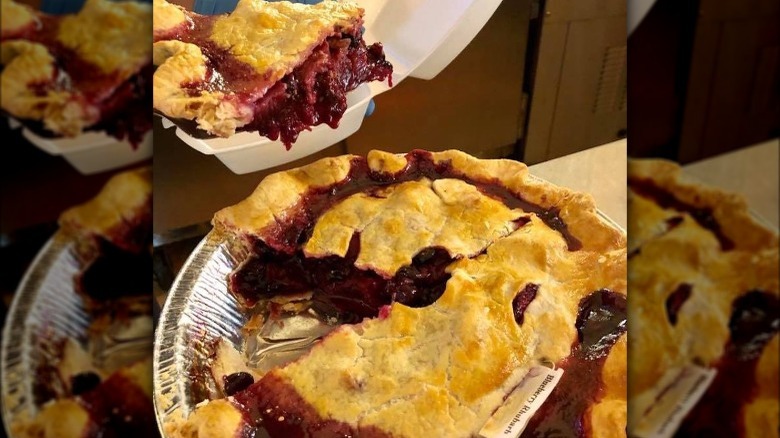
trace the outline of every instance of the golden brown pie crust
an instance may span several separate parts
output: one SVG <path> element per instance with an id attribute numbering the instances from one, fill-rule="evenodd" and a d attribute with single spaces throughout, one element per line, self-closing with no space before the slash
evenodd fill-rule
<path id="1" fill-rule="evenodd" d="M 64 233 L 75 238 L 80 245 L 79 252 L 85 254 L 94 253 L 97 238 L 101 238 L 126 251 L 137 252 L 148 250 L 148 236 L 151 232 L 152 196 L 152 171 L 150 167 L 143 167 L 114 175 L 94 198 L 83 204 L 71 208 L 62 213 L 59 219 L 59 225 Z"/>

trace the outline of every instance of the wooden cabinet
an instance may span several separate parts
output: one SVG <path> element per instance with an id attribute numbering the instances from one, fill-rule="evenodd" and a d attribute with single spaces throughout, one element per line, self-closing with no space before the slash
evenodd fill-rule
<path id="1" fill-rule="evenodd" d="M 629 93 L 631 97 L 631 109 L 629 113 L 629 154 L 635 156 L 661 156 L 687 163 L 780 136 L 780 10 L 780 3 L 775 0 L 658 0 L 629 40 Z"/>
<path id="2" fill-rule="evenodd" d="M 685 162 L 718 154 L 780 135 L 780 44 L 780 2 L 773 0 L 730 1 L 722 0 L 701 0 L 697 19 L 680 141 L 679 159 Z"/>
<path id="3" fill-rule="evenodd" d="M 626 4 L 625 0 L 548 0 L 544 7 L 535 73 L 530 90 L 530 113 L 524 150 L 524 159 L 529 165 L 616 140 L 626 135 Z"/>
<path id="4" fill-rule="evenodd" d="M 375 98 L 376 110 L 372 116 L 365 119 L 360 129 L 345 141 L 349 153 L 363 154 L 372 149 L 381 149 L 396 152 L 403 152 L 417 148 L 432 150 L 459 149 L 480 157 L 501 157 L 513 153 L 518 136 L 526 115 L 522 106 L 522 94 L 531 0 L 505 0 L 474 39 L 441 73 L 431 80 L 408 78 L 388 91 Z"/>

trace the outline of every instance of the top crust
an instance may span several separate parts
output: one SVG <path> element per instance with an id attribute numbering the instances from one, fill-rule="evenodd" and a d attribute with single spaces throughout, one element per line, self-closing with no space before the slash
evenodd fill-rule
<path id="1" fill-rule="evenodd" d="M 264 75 L 271 84 L 279 80 L 307 58 L 313 49 L 331 35 L 342 30 L 350 30 L 362 21 L 364 11 L 351 1 L 326 0 L 314 5 L 299 4 L 286 1 L 272 2 L 261 0 L 240 0 L 232 13 L 220 17 L 215 20 L 209 39 L 220 47 L 227 50 L 238 59 L 253 67 L 259 75 Z M 165 0 L 154 0 L 154 25 L 155 41 L 175 39 L 177 31 L 187 31 L 191 25 L 191 17 L 197 15 Z"/>
<path id="2" fill-rule="evenodd" d="M 5 38 L 18 33 L 36 22 L 36 16 L 32 9 L 24 5 L 19 4 L 11 0 L 0 0 L 0 38 Z"/>
<path id="3" fill-rule="evenodd" d="M 559 207 L 561 217 L 572 234 L 582 240 L 584 249 L 604 252 L 625 246 L 625 236 L 604 221 L 598 216 L 593 199 L 590 195 L 576 192 L 545 182 L 530 175 L 525 164 L 510 160 L 479 160 L 457 149 L 441 152 L 432 152 L 431 156 L 436 163 L 448 162 L 466 177 L 487 182 L 496 181 L 511 191 L 522 195 L 525 200 L 545 208 Z M 326 158 L 302 167 L 270 175 L 263 180 L 249 197 L 235 205 L 221 210 L 215 214 L 212 222 L 216 229 L 237 236 L 262 236 L 266 229 L 285 217 L 299 203 L 306 192 L 313 188 L 330 186 L 346 179 L 356 155 L 344 155 L 338 157 Z M 391 175 L 403 170 L 408 165 L 404 155 L 373 150 L 367 154 L 368 166 L 374 171 Z"/>
<path id="4" fill-rule="evenodd" d="M 427 180 L 406 182 L 380 191 L 380 198 L 361 193 L 351 196 L 327 212 L 318 220 L 311 237 L 303 248 L 306 257 L 321 257 L 334 254 L 345 257 L 352 237 L 357 232 L 361 232 L 361 242 L 372 242 L 362 246 L 355 266 L 361 269 L 371 269 L 391 277 L 403 266 L 411 264 L 413 256 L 426 247 L 445 247 L 451 256 L 475 256 L 490 243 L 514 231 L 513 221 L 525 216 L 522 211 L 512 211 L 499 201 L 482 195 L 476 188 L 461 180 L 444 179 L 431 182 Z M 382 241 L 384 245 L 371 245 Z"/>
<path id="5" fill-rule="evenodd" d="M 149 34 L 152 10 L 148 4 L 133 1 L 117 2 L 102 0 L 88 0 L 78 14 L 65 16 L 60 25 L 58 40 L 65 46 L 74 50 L 85 60 L 97 66 L 106 74 L 116 74 L 119 81 L 124 81 L 150 62 L 150 46 L 153 40 Z"/>
<path id="6" fill-rule="evenodd" d="M 270 83 L 276 82 L 291 71 L 309 56 L 313 48 L 323 42 L 325 38 L 341 30 L 349 30 L 362 20 L 363 10 L 353 2 L 324 1 L 314 5 L 308 5 L 284 1 L 278 2 L 271 2 L 256 0 L 242 0 L 238 4 L 234 12 L 216 21 L 210 39 L 225 49 L 229 49 L 234 56 L 253 67 L 257 73 L 265 75 Z"/>
<path id="7" fill-rule="evenodd" d="M 696 207 L 711 209 L 714 217 L 721 226 L 722 231 L 732 240 L 738 249 L 745 250 L 757 250 L 778 246 L 778 235 L 759 224 L 751 216 L 745 200 L 739 195 L 703 186 L 684 175 L 680 166 L 673 162 L 665 160 L 635 159 L 629 161 L 628 168 L 629 178 L 647 179 L 652 181 L 660 187 L 672 193 L 680 200 Z M 647 238 L 648 230 L 636 229 L 629 229 L 629 246 L 632 247 Z M 631 225 L 640 226 L 645 225 L 648 221 L 642 221 Z M 677 215 L 673 212 L 668 215 Z"/>
<path id="8" fill-rule="evenodd" d="M 346 178 L 351 168 L 351 161 L 358 156 L 352 155 L 325 158 L 302 167 L 272 174 L 264 178 L 250 196 L 236 204 L 218 211 L 211 222 L 217 229 L 239 237 L 259 235 L 263 230 L 277 222 L 277 218 L 282 221 L 286 214 L 301 201 L 306 192 L 312 188 L 325 187 L 338 183 Z"/>
<path id="9" fill-rule="evenodd" d="M 353 2 L 326 0 L 314 5 L 307 5 L 283 1 L 241 0 L 234 11 L 215 20 L 208 40 L 252 68 L 257 73 L 257 82 L 245 97 L 252 101 L 262 97 L 270 87 L 307 59 L 314 49 L 328 37 L 339 32 L 359 28 L 364 11 Z M 207 59 L 197 45 L 176 40 L 180 33 L 185 33 L 192 28 L 195 14 L 164 0 L 154 0 L 154 63 L 159 66 L 154 76 L 154 107 L 169 117 L 197 120 L 200 128 L 217 135 L 226 136 L 234 134 L 236 129 L 252 121 L 253 112 L 228 89 L 201 90 L 195 96 L 185 85 L 207 81 Z"/>
<path id="10" fill-rule="evenodd" d="M 717 239 L 687 214 L 663 208 L 629 189 L 629 251 L 635 255 L 629 260 L 629 277 L 634 290 L 629 310 L 632 350 L 637 356 L 632 362 L 629 377 L 633 395 L 631 401 L 631 424 L 638 422 L 639 416 L 655 399 L 659 379 L 668 371 L 678 370 L 690 364 L 699 363 L 710 366 L 718 361 L 730 336 L 728 325 L 734 299 L 752 290 L 760 290 L 777 295 L 780 290 L 778 264 L 778 235 L 760 225 L 752 218 L 744 199 L 737 195 L 703 186 L 686 178 L 678 164 L 664 160 L 629 160 L 628 178 L 649 180 L 681 201 L 699 208 L 709 208 L 724 234 L 735 243 L 733 249 L 723 252 Z M 752 420 L 745 422 L 748 436 L 763 436 L 777 429 L 778 407 L 778 394 L 776 382 L 777 370 L 778 342 L 776 337 L 765 348 L 757 370 L 757 377 L 762 393 L 748 406 L 744 415 Z M 665 306 L 666 299 L 680 284 L 691 284 L 691 296 L 679 310 L 677 324 L 669 323 Z M 671 218 L 681 218 L 679 224 L 670 228 L 666 221 Z"/>

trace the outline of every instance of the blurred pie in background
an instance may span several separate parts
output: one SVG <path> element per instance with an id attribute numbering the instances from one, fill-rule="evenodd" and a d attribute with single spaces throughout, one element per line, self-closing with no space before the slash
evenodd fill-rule
<path id="1" fill-rule="evenodd" d="M 680 425 L 675 436 L 769 437 L 777 434 L 780 411 L 778 403 L 778 331 L 780 324 L 777 233 L 761 225 L 740 196 L 704 186 L 685 177 L 684 170 L 668 160 L 629 160 L 629 236 L 628 269 L 631 298 L 629 318 L 631 324 L 629 358 L 629 431 L 639 437 L 661 424 L 648 424 L 654 412 L 687 403 L 689 412 L 671 423 Z M 683 382 L 698 375 L 700 389 L 691 386 L 690 392 L 701 391 L 698 399 L 667 400 Z M 660 415 L 660 420 L 667 421 L 673 416 Z"/>
<path id="2" fill-rule="evenodd" d="M 48 261 L 45 256 L 30 268 L 31 273 L 41 269 L 62 272 L 60 264 L 73 264 L 71 277 L 46 276 L 39 288 L 50 290 L 54 294 L 38 292 L 37 304 L 47 316 L 30 328 L 31 338 L 10 341 L 27 345 L 23 350 L 31 370 L 25 374 L 23 388 L 30 388 L 35 413 L 26 417 L 17 412 L 9 425 L 13 437 L 152 437 L 158 435 L 151 395 L 152 312 L 151 205 L 151 168 L 141 168 L 114 175 L 92 200 L 63 212 L 60 218 L 60 228 L 51 241 L 70 252 L 70 257 L 60 257 L 50 266 L 40 266 Z M 87 329 L 76 336 L 66 336 L 62 324 L 71 319 L 70 328 L 85 323 Z M 4 345 L 4 368 L 13 370 L 12 359 L 9 345 Z M 26 282 L 36 282 L 35 274 L 28 274 Z M 24 283 L 20 288 L 22 295 L 28 290 Z M 18 329 L 7 325 L 6 330 Z M 23 324 L 34 320 L 28 317 Z"/>
<path id="3" fill-rule="evenodd" d="M 152 61 L 151 4 L 132 1 L 87 0 L 80 12 L 62 15 L 50 15 L 13 0 L 0 0 L 2 19 L 0 23 L 0 61 L 3 66 L 0 76 L 0 107 L 5 114 L 19 121 L 27 128 L 43 137 L 74 137 L 89 131 L 104 131 L 110 135 L 137 145 L 152 127 L 151 96 Z"/>

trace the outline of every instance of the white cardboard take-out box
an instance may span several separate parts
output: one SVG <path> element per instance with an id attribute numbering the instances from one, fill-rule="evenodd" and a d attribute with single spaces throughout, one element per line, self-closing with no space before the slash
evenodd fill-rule
<path id="1" fill-rule="evenodd" d="M 60 155 L 81 173 L 87 175 L 119 168 L 148 159 L 152 156 L 153 148 L 152 131 L 147 132 L 142 142 L 135 149 L 128 141 L 120 141 L 103 132 L 90 132 L 71 138 L 50 138 L 42 137 L 23 127 L 17 120 L 9 119 L 9 124 L 12 129 L 21 128 L 23 136 L 37 147 L 52 155 Z"/>
<path id="2" fill-rule="evenodd" d="M 387 58 L 394 66 L 393 84 L 397 85 L 408 76 L 424 79 L 431 79 L 444 69 L 466 46 L 476 35 L 496 10 L 502 0 L 357 0 L 358 4 L 365 9 L 365 41 L 369 44 L 381 41 Z M 372 97 L 390 89 L 386 82 L 375 82 L 362 85 L 348 95 L 348 107 L 336 130 L 323 124 L 301 133 L 288 152 L 281 141 L 272 141 L 254 132 L 239 133 L 228 138 L 199 139 L 191 136 L 163 117 L 163 127 L 176 129 L 176 135 L 187 144 L 202 153 L 215 156 L 236 174 L 243 174 L 261 170 L 287 163 L 315 153 L 344 139 L 359 129 L 366 110 Z"/>
<path id="3" fill-rule="evenodd" d="M 89 133 L 70 139 L 55 139 L 43 138 L 25 129 L 22 135 L 41 149 L 53 155 L 61 155 L 82 174 L 87 175 L 119 168 L 148 159 L 152 156 L 153 150 L 152 131 L 147 132 L 142 142 L 135 149 L 128 141 L 120 141 L 104 133 Z"/>

